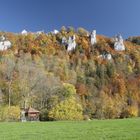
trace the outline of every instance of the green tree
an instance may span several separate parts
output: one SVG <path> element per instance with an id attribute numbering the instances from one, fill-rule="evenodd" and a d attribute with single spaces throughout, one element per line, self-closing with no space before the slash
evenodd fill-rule
<path id="1" fill-rule="evenodd" d="M 81 120 L 83 119 L 82 110 L 83 112 L 82 107 L 79 103 L 78 103 L 74 97 L 72 97 L 68 99 L 61 102 L 59 103 L 61 104 L 56 105 L 49 113 L 49 117 L 55 120 Z"/>
<path id="2" fill-rule="evenodd" d="M 83 28 L 80 27 L 80 29 L 79 27 L 77 31 L 79 35 L 84 36 L 86 36 L 90 33 L 88 31 Z"/>

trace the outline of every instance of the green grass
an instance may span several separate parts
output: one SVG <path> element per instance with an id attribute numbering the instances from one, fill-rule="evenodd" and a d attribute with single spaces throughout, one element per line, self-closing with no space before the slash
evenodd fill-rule
<path id="1" fill-rule="evenodd" d="M 71 122 L 72 121 L 65 122 L 67 121 L 57 122 L 38 122 L 18 123 L 0 123 L 0 140 L 140 140 L 140 118 L 135 118 L 137 119 L 132 119 L 112 120 L 103 120 L 83 121 L 79 122 L 75 121 Z"/>

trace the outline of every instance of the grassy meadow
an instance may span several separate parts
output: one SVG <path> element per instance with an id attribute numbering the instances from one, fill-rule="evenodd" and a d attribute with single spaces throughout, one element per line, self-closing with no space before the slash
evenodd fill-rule
<path id="1" fill-rule="evenodd" d="M 0 140 L 140 140 L 140 118 L 136 118 L 134 119 L 111 120 L 103 120 L 83 121 L 68 121 L 48 122 L 30 122 L 24 123 L 16 122 L 18 123 L 8 122 L 0 123 Z"/>

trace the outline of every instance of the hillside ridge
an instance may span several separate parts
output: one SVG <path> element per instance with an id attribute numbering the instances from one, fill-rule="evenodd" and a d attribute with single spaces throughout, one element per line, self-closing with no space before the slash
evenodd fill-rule
<path id="1" fill-rule="evenodd" d="M 130 37 L 124 41 L 121 35 L 117 35 L 111 38 L 101 35 L 96 34 L 96 30 L 90 33 L 83 28 L 79 28 L 75 31 L 72 27 L 67 28 L 63 26 L 60 31 L 56 30 L 46 34 L 44 31 L 39 31 L 35 33 L 29 32 L 25 30 L 18 34 L 5 32 L 0 32 L 0 105 L 0 120 L 4 120 L 2 110 L 6 111 L 7 106 L 18 109 L 32 107 L 39 110 L 41 114 L 40 120 L 77 120 L 98 118 L 99 119 L 118 118 L 135 117 L 140 116 L 140 37 Z M 14 115 L 16 120 L 18 115 Z"/>

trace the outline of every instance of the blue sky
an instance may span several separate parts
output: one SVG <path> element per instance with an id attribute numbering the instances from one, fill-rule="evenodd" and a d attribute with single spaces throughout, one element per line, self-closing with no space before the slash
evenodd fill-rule
<path id="1" fill-rule="evenodd" d="M 76 28 L 82 27 L 90 31 L 96 29 L 98 34 L 103 34 L 109 36 L 113 36 L 118 33 L 121 33 L 125 37 L 137 35 L 140 35 L 140 16 L 139 18 L 140 10 L 140 0 L 0 0 L 0 30 L 8 31 L 13 32 L 20 32 L 23 28 L 32 31 L 43 30 L 43 29 L 47 32 L 55 29 L 59 29 L 63 26 L 72 26 Z"/>

